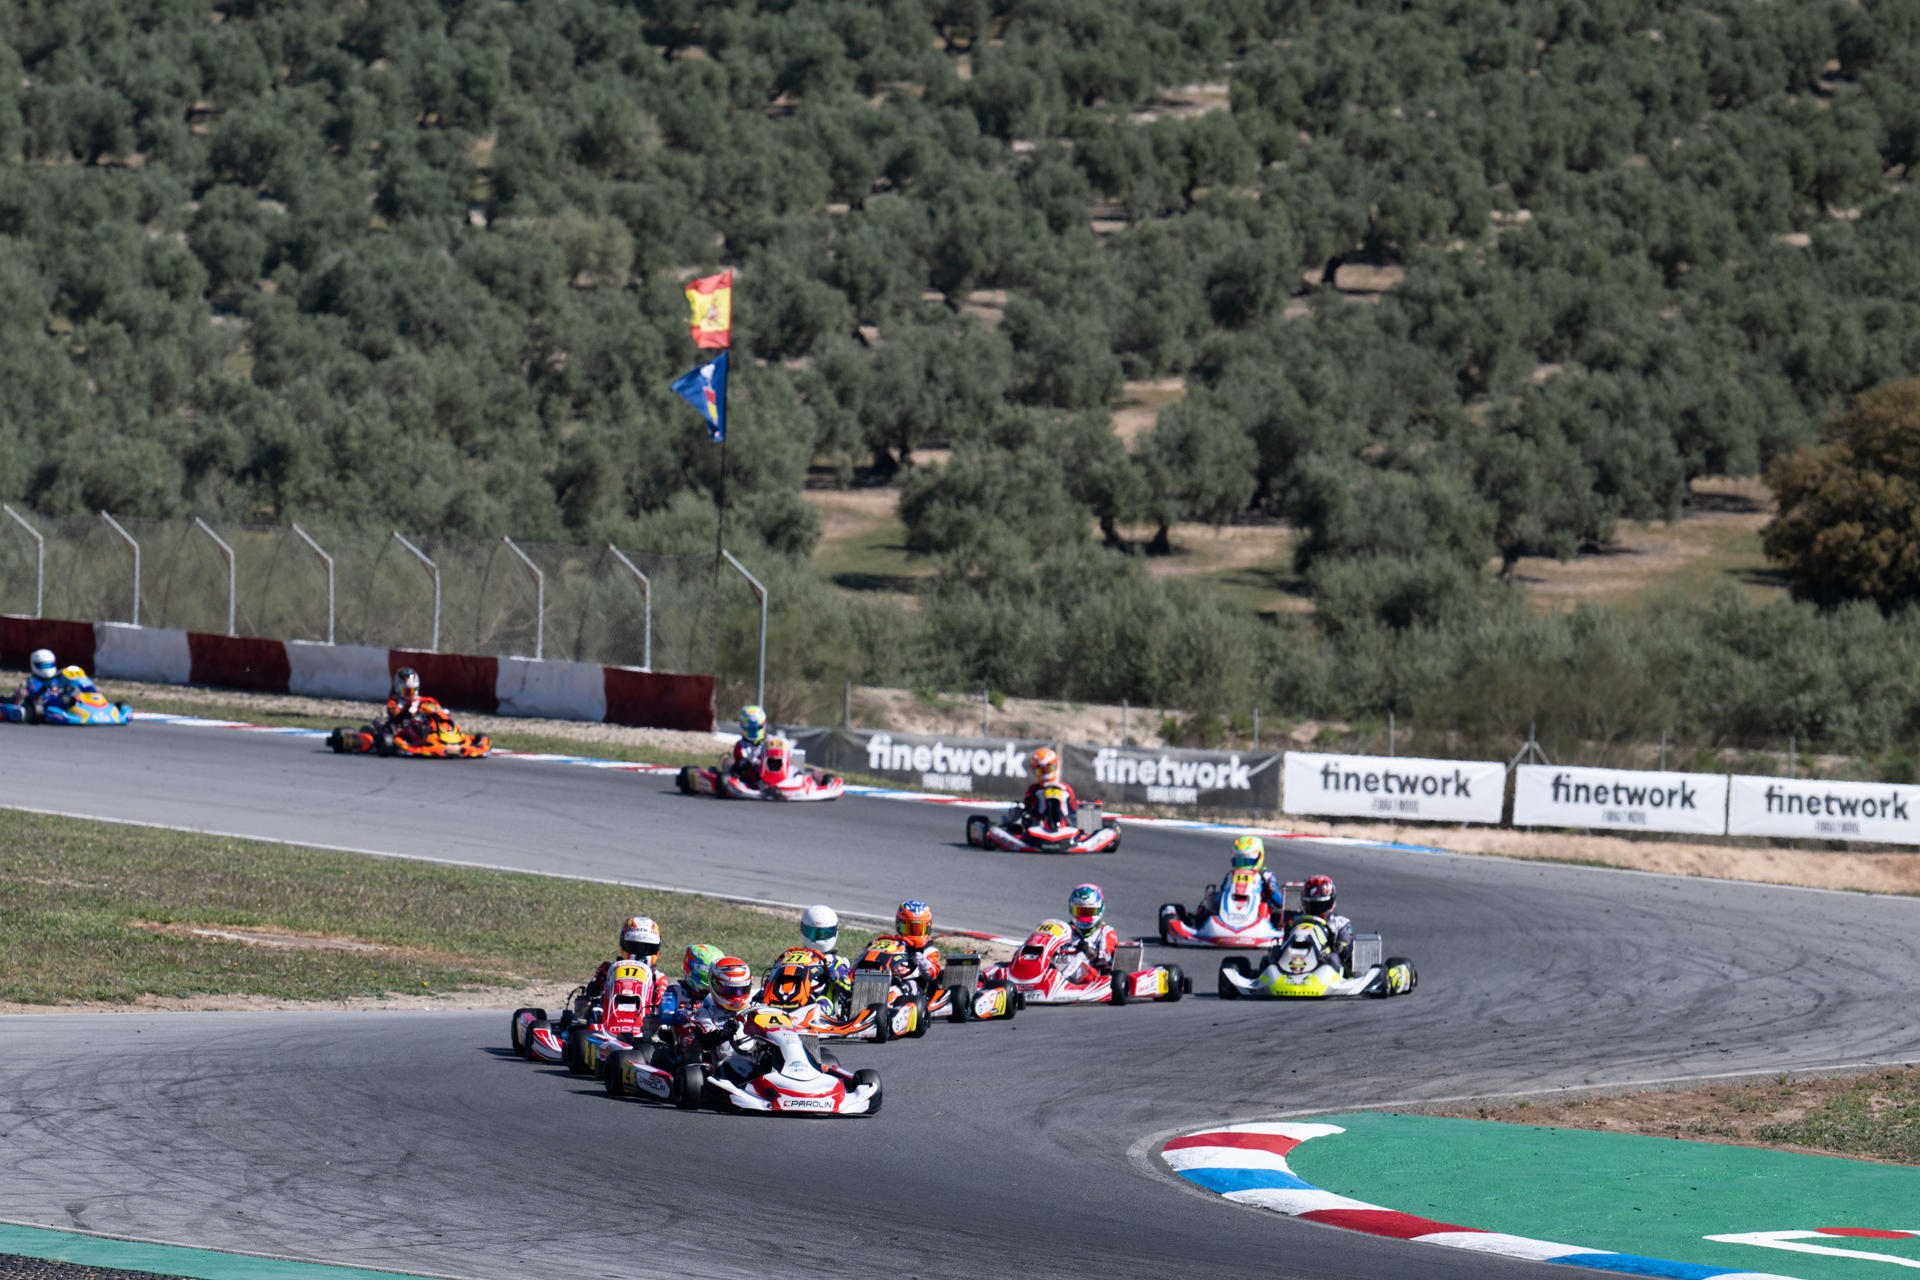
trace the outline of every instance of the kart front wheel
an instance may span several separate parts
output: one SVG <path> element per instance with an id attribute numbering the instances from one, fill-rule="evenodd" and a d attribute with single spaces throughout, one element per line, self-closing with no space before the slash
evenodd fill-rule
<path id="1" fill-rule="evenodd" d="M 1167 965 L 1167 993 L 1162 999 L 1167 1002 L 1177 1002 L 1190 987 L 1190 983 L 1179 965 Z"/>
<path id="2" fill-rule="evenodd" d="M 678 1090 L 674 1099 L 676 1107 L 686 1110 L 696 1110 L 701 1107 L 706 1086 L 706 1072 L 699 1063 L 688 1063 L 680 1068 L 677 1077 Z"/>
<path id="3" fill-rule="evenodd" d="M 931 1021 L 929 997 L 923 996 L 915 1000 L 915 1010 L 914 1029 L 909 1033 L 911 1037 L 916 1038 L 924 1037 L 929 1029 Z"/>
<path id="4" fill-rule="evenodd" d="M 522 1015 L 530 1015 L 534 1022 L 544 1022 L 547 1018 L 546 1011 L 542 1008 L 525 1007 L 514 1011 L 510 1025 L 510 1046 L 515 1054 L 523 1058 L 532 1058 L 532 1051 L 530 1045 L 522 1033 Z"/>
<path id="5" fill-rule="evenodd" d="M 625 1096 L 623 1078 L 622 1061 L 625 1056 L 625 1051 L 615 1054 L 607 1064 L 603 1076 L 604 1087 L 608 1095 L 617 1098 Z"/>
<path id="6" fill-rule="evenodd" d="M 1240 957 L 1229 957 L 1222 961 L 1218 979 L 1218 995 L 1220 999 L 1238 999 L 1242 993 L 1229 976 L 1229 971 L 1243 979 L 1251 978 L 1246 969 L 1246 962 Z"/>
<path id="7" fill-rule="evenodd" d="M 985 817 L 974 815 L 967 820 L 966 831 L 967 843 L 973 847 L 984 847 L 986 842 L 986 834 L 989 824 Z"/>
<path id="8" fill-rule="evenodd" d="M 1169 921 L 1173 919 L 1185 920 L 1186 911 L 1183 904 L 1169 903 L 1162 906 L 1159 913 L 1158 928 L 1161 945 L 1170 945 Z"/>
<path id="9" fill-rule="evenodd" d="M 676 784 L 678 789 L 682 794 L 689 795 L 695 794 L 695 788 L 693 780 L 693 766 L 683 766 L 676 776 Z"/>
<path id="10" fill-rule="evenodd" d="M 1110 980 L 1110 1004 L 1114 1006 L 1124 1006 L 1129 1001 L 1131 980 L 1130 975 L 1115 973 Z"/>
<path id="11" fill-rule="evenodd" d="M 344 730 L 336 727 L 329 735 L 327 741 L 329 747 L 335 754 L 346 753 L 347 747 L 344 738 Z"/>
<path id="12" fill-rule="evenodd" d="M 392 729 L 387 726 L 381 726 L 376 731 L 374 737 L 374 746 L 377 754 L 384 757 L 390 757 L 396 754 L 397 746 Z"/>
<path id="13" fill-rule="evenodd" d="M 956 1023 L 966 1023 L 971 1016 L 974 995 L 957 985 L 950 988 L 950 1020 Z"/>
<path id="14" fill-rule="evenodd" d="M 870 1116 L 878 1114 L 881 1108 L 882 1094 L 878 1072 L 870 1068 L 862 1068 L 855 1072 L 854 1080 L 856 1088 L 862 1085 L 870 1083 L 874 1086 L 874 1090 L 868 1101 L 868 1108 L 864 1114 Z"/>
<path id="15" fill-rule="evenodd" d="M 892 1010 L 888 1005 L 876 1004 L 869 1006 L 874 1016 L 874 1043 L 879 1044 L 887 1043 L 892 1033 Z"/>

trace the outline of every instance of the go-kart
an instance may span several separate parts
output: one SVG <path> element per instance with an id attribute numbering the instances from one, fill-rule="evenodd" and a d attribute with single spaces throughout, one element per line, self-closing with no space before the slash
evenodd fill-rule
<path id="1" fill-rule="evenodd" d="M 867 1068 L 849 1072 L 828 1054 L 821 1054 L 781 1011 L 767 1010 L 765 1030 L 712 1054 L 693 1053 L 690 1031 L 675 1035 L 674 1049 L 624 1050 L 613 1053 L 603 1079 L 609 1095 L 651 1097 L 691 1111 L 704 1105 L 753 1112 L 808 1116 L 873 1115 L 881 1108 L 881 1087 L 879 1073 Z"/>
<path id="2" fill-rule="evenodd" d="M 968 845 L 1017 852 L 1073 854 L 1111 853 L 1119 847 L 1121 836 L 1118 818 L 1105 816 L 1100 801 L 1088 801 L 1068 815 L 1065 788 L 1049 787 L 1043 790 L 1037 812 L 1028 810 L 1023 804 L 1009 807 L 995 819 L 977 813 L 967 818 L 966 833 Z"/>
<path id="3" fill-rule="evenodd" d="M 37 699 L 27 699 L 18 695 L 0 702 L 0 720 L 18 723 L 41 723 L 59 725 L 125 725 L 132 719 L 132 711 L 127 703 L 110 703 L 81 668 L 71 666 L 62 670 L 59 690 L 49 696 Z"/>
<path id="4" fill-rule="evenodd" d="M 1080 961 L 1073 947 L 1070 926 L 1057 919 L 1049 919 L 1039 924 L 1010 962 L 989 969 L 986 981 L 1008 985 L 1028 1003 L 1043 1004 L 1127 1003 L 1135 1000 L 1176 1001 L 1191 990 L 1191 982 L 1177 965 L 1142 967 L 1143 943 L 1129 941 L 1116 946 L 1111 974 L 1099 974 Z"/>
<path id="5" fill-rule="evenodd" d="M 584 988 L 576 988 L 559 1020 L 550 1022 L 543 1008 L 524 1008 L 514 1011 L 510 1025 L 511 1046 L 519 1056 L 565 1065 L 572 1074 L 599 1075 L 609 1055 L 614 1051 L 642 1047 L 652 1035 L 656 1019 L 657 981 L 651 967 L 640 961 L 622 960 L 610 969 L 600 1004 L 587 1004 Z"/>
<path id="6" fill-rule="evenodd" d="M 845 989 L 820 991 L 815 986 L 815 976 L 825 968 L 825 956 L 811 948 L 793 947 L 782 953 L 769 970 L 759 993 L 759 1002 L 787 1014 L 797 1031 L 823 1039 L 844 1039 L 873 1033 L 881 1011 L 873 1004 L 854 1004 L 845 997 Z"/>
<path id="7" fill-rule="evenodd" d="M 328 746 L 337 753 L 373 753 L 383 756 L 403 756 L 437 758 L 481 758 L 490 754 L 491 744 L 489 736 L 471 734 L 461 730 L 445 711 L 436 708 L 419 712 L 396 726 L 383 723 L 362 725 L 358 730 L 339 726 L 328 735 Z"/>
<path id="8" fill-rule="evenodd" d="M 1351 976 L 1341 962 L 1324 922 L 1308 915 L 1294 921 L 1283 944 L 1270 950 L 1257 974 L 1244 957 L 1234 956 L 1223 959 L 1218 976 L 1218 994 L 1221 999 L 1272 998 L 1386 997 L 1410 992 L 1418 983 L 1412 961 L 1400 956 L 1382 959 L 1383 943 L 1379 934 L 1356 934 L 1353 939 Z"/>
<path id="9" fill-rule="evenodd" d="M 804 765 L 804 754 L 785 739 L 774 736 L 767 741 L 755 778 L 742 777 L 728 758 L 711 768 L 683 766 L 677 776 L 677 787 L 684 795 L 707 794 L 722 798 L 798 801 L 834 800 L 844 794 L 845 783 L 841 778 Z"/>
<path id="10" fill-rule="evenodd" d="M 1249 868 L 1235 868 L 1223 886 L 1209 885 L 1199 911 L 1189 914 L 1181 903 L 1162 904 L 1159 913 L 1159 934 L 1162 945 L 1253 949 L 1270 947 L 1284 940 L 1286 922 L 1300 911 L 1300 894 L 1304 882 L 1287 882 L 1284 887 L 1284 918 L 1275 921 L 1261 891 L 1259 872 Z"/>
<path id="11" fill-rule="evenodd" d="M 853 968 L 851 993 L 847 1001 L 849 1016 L 870 1015 L 870 1029 L 876 1044 L 900 1037 L 923 1037 L 935 1019 L 944 1018 L 954 1022 L 981 1021 L 1013 1018 L 1023 1002 L 1005 983 L 982 981 L 977 953 L 948 957 L 937 979 L 930 984 L 914 973 L 902 940 L 888 934 L 875 938 Z"/>

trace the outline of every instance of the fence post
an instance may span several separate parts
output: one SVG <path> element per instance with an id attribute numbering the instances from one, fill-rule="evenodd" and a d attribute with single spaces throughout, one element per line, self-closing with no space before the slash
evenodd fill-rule
<path id="1" fill-rule="evenodd" d="M 427 569 L 431 576 L 433 585 L 433 602 L 432 633 L 428 652 L 437 652 L 441 615 L 441 587 L 440 572 L 435 562 L 396 530 L 391 536 L 417 558 Z"/>
<path id="2" fill-rule="evenodd" d="M 644 603 L 644 629 L 642 670 L 651 672 L 651 594 L 650 579 L 623 553 L 614 544 L 608 543 L 608 550 L 618 561 L 634 575 L 642 587 Z"/>
<path id="3" fill-rule="evenodd" d="M 1255 751 L 1259 750 L 1260 732 L 1260 726 L 1259 722 L 1260 714 L 1257 704 L 1252 710 L 1252 744 Z"/>
<path id="4" fill-rule="evenodd" d="M 10 505 L 0 504 L 6 515 L 22 527 L 36 545 L 36 602 L 33 616 L 37 619 L 43 616 L 44 586 L 44 538 L 16 511 Z"/>
<path id="5" fill-rule="evenodd" d="M 1659 770 L 1663 772 L 1666 770 L 1667 740 L 1667 730 L 1663 729 L 1661 737 L 1659 763 Z"/>
<path id="6" fill-rule="evenodd" d="M 843 723 L 845 728 L 851 729 L 851 683 L 850 679 L 845 682 L 844 693 L 844 704 Z"/>
<path id="7" fill-rule="evenodd" d="M 318 556 L 325 566 L 327 581 L 327 622 L 326 643 L 330 646 L 335 643 L 335 571 L 333 558 L 322 549 L 316 541 L 296 524 L 291 525 L 292 531 Z"/>
<path id="8" fill-rule="evenodd" d="M 730 552 L 723 549 L 722 556 L 746 579 L 758 596 L 760 607 L 759 653 L 756 705 L 764 704 L 764 691 L 768 600 L 766 588 Z"/>
<path id="9" fill-rule="evenodd" d="M 236 625 L 237 609 L 237 580 L 234 551 L 203 518 L 196 516 L 194 522 L 220 549 L 227 562 L 229 581 L 228 613 L 226 634 L 231 637 L 237 635 Z"/>
<path id="10" fill-rule="evenodd" d="M 1389 710 L 1389 758 L 1397 755 L 1397 730 L 1395 712 Z"/>
<path id="11" fill-rule="evenodd" d="M 100 516 L 127 544 L 131 549 L 133 560 L 132 614 L 129 621 L 131 626 L 140 626 L 138 620 L 140 604 L 141 574 L 141 551 L 138 543 L 107 511 L 101 510 Z"/>
<path id="12" fill-rule="evenodd" d="M 1121 746 L 1130 745 L 1128 738 L 1128 722 L 1129 704 L 1127 699 L 1123 698 L 1121 706 Z"/>
<path id="13" fill-rule="evenodd" d="M 503 535 L 503 541 L 513 553 L 517 556 L 532 575 L 536 589 L 536 640 L 534 660 L 543 660 L 544 611 L 544 576 L 538 567 L 513 541 L 509 536 Z"/>

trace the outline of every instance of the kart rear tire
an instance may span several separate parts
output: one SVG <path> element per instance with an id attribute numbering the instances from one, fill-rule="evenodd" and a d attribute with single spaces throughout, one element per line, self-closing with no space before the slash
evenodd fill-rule
<path id="1" fill-rule="evenodd" d="M 617 1098 L 625 1096 L 621 1063 L 629 1051 L 615 1053 L 605 1065 L 602 1078 L 605 1089 L 609 1096 Z"/>
<path id="2" fill-rule="evenodd" d="M 1184 993 L 1185 975 L 1177 964 L 1166 965 L 1168 992 L 1159 999 L 1164 1002 L 1178 1002 Z"/>
<path id="3" fill-rule="evenodd" d="M 1158 921 L 1159 937 L 1162 945 L 1171 945 L 1168 926 L 1169 910 L 1172 917 L 1184 921 L 1186 917 L 1186 911 L 1183 904 L 1175 903 L 1168 903 L 1161 906 Z"/>
<path id="4" fill-rule="evenodd" d="M 585 1033 L 577 1034 L 569 1033 L 564 1042 L 563 1060 L 569 1073 L 582 1076 L 591 1074 L 585 1062 L 584 1055 Z"/>
<path id="5" fill-rule="evenodd" d="M 1245 959 L 1234 955 L 1223 960 L 1221 964 L 1217 991 L 1219 998 L 1224 1000 L 1240 998 L 1242 992 L 1225 976 L 1230 969 L 1244 978 L 1252 976 L 1247 971 Z"/>
<path id="6" fill-rule="evenodd" d="M 876 1004 L 868 1007 L 874 1012 L 874 1044 L 885 1044 L 891 1037 L 891 1009 L 889 1005 Z"/>
<path id="7" fill-rule="evenodd" d="M 676 784 L 678 789 L 682 794 L 689 795 L 695 794 L 695 788 L 692 777 L 693 771 L 693 766 L 683 766 L 676 776 Z"/>
<path id="8" fill-rule="evenodd" d="M 909 1034 L 913 1038 L 920 1038 L 926 1035 L 931 1023 L 930 1004 L 930 997 L 922 996 L 915 1001 L 916 1013 L 914 1030 Z"/>
<path id="9" fill-rule="evenodd" d="M 680 1068 L 676 1076 L 677 1090 L 674 1100 L 676 1107 L 685 1110 L 698 1110 L 702 1105 L 706 1088 L 706 1071 L 700 1063 L 688 1063 Z"/>
<path id="10" fill-rule="evenodd" d="M 977 848 L 986 846 L 986 834 L 989 824 L 988 820 L 984 817 L 976 815 L 968 818 L 966 826 L 966 838 L 969 845 Z"/>
<path id="11" fill-rule="evenodd" d="M 346 753 L 347 745 L 344 739 L 344 732 L 342 728 L 336 727 L 329 735 L 327 741 L 329 748 L 336 754 Z"/>
<path id="12" fill-rule="evenodd" d="M 521 1036 L 521 1020 L 523 1015 L 531 1014 L 536 1021 L 543 1022 L 547 1020 L 546 1011 L 542 1008 L 525 1007 L 514 1011 L 510 1024 L 510 1045 L 515 1055 L 529 1059 L 533 1056 L 530 1044 Z"/>
<path id="13" fill-rule="evenodd" d="M 863 1068 L 856 1071 L 854 1082 L 856 1086 L 871 1082 L 874 1086 L 874 1092 L 869 1100 L 868 1109 L 864 1114 L 868 1116 L 877 1115 L 881 1108 L 882 1094 L 878 1072 L 870 1068 Z"/>
<path id="14" fill-rule="evenodd" d="M 374 747 L 377 754 L 384 757 L 390 757 L 396 754 L 397 749 L 393 732 L 389 726 L 380 726 L 374 733 Z"/>

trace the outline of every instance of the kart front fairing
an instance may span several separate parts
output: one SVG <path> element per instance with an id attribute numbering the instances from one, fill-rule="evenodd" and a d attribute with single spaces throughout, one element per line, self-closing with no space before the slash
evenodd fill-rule
<path id="1" fill-rule="evenodd" d="M 732 1107 L 743 1111 L 802 1116 L 862 1115 L 872 1109 L 880 1089 L 877 1078 L 856 1082 L 852 1074 L 814 1061 L 797 1031 L 782 1027 L 767 1034 L 763 1049 L 752 1057 L 731 1058 L 708 1082 Z M 734 1076 L 745 1076 L 744 1083 L 735 1083 Z"/>
<path id="2" fill-rule="evenodd" d="M 1219 975 L 1219 995 L 1223 998 L 1313 999 L 1392 996 L 1412 990 L 1418 981 L 1412 963 L 1403 957 L 1382 958 L 1379 934 L 1358 935 L 1354 938 L 1352 975 L 1343 966 L 1322 923 L 1312 918 L 1296 921 L 1284 943 L 1271 951 L 1257 973 L 1239 956 L 1223 960 Z"/>

